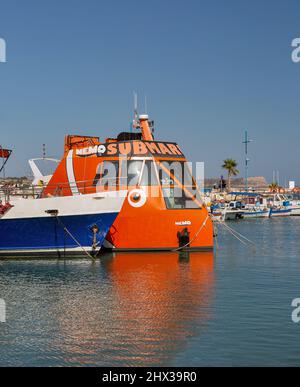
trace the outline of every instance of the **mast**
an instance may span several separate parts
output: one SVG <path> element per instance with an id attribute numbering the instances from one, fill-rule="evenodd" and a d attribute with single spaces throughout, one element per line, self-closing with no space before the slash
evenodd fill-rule
<path id="1" fill-rule="evenodd" d="M 153 137 L 151 129 L 149 123 L 149 118 L 147 114 L 145 114 L 139 116 L 139 120 L 141 128 L 143 140 L 148 141 L 153 141 Z"/>
<path id="2" fill-rule="evenodd" d="M 134 115 L 132 127 L 135 128 L 135 129 L 139 127 L 138 118 L 138 96 L 136 92 L 134 92 Z"/>
<path id="3" fill-rule="evenodd" d="M 142 135 L 143 140 L 148 141 L 153 141 L 153 136 L 151 128 L 151 122 L 149 122 L 149 117 L 147 113 L 147 98 L 145 95 L 145 110 L 146 114 L 143 114 L 139 115 L 138 112 L 138 97 L 136 92 L 134 92 L 134 118 L 132 127 L 136 129 L 141 129 Z"/>

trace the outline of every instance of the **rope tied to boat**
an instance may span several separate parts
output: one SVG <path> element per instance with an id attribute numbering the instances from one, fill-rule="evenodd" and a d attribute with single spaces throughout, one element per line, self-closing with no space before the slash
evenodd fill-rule
<path id="1" fill-rule="evenodd" d="M 229 233 L 243 244 L 247 246 L 250 244 L 254 246 L 255 249 L 256 247 L 256 243 L 255 243 L 236 230 L 233 228 L 229 226 L 224 222 L 220 221 L 215 221 L 216 224 L 219 224 L 223 226 Z"/>
<path id="2" fill-rule="evenodd" d="M 57 214 L 56 213 L 55 217 L 63 229 L 71 238 L 82 250 L 87 256 L 93 260 L 95 260 L 95 257 L 88 252 L 72 234 L 64 224 L 59 218 Z"/>

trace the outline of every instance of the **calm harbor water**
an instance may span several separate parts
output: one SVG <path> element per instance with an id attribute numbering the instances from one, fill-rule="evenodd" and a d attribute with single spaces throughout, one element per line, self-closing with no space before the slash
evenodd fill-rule
<path id="1" fill-rule="evenodd" d="M 7 311 L 7 323 L 0 323 L 0 366 L 132 366 L 273 365 L 300 365 L 300 325 L 291 321 L 291 300 L 300 296 L 300 218 L 285 218 L 281 219 L 243 221 L 229 224 L 256 243 L 256 247 L 243 245 L 220 226 L 218 238 L 219 249 L 214 253 L 192 253 L 188 256 L 175 253 L 137 254 L 121 253 L 106 256 L 94 263 L 87 260 L 52 260 L 0 261 L 0 297 L 6 301 Z"/>

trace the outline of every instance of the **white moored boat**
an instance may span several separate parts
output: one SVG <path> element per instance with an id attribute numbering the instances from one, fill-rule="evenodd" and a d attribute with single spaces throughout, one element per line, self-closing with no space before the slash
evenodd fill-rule
<path id="1" fill-rule="evenodd" d="M 300 216 L 300 204 L 299 202 L 295 203 L 292 202 L 291 205 L 291 216 Z"/>
<path id="2" fill-rule="evenodd" d="M 300 216 L 300 195 L 298 194 L 289 194 L 287 195 L 286 196 L 286 200 L 290 201 L 289 202 L 289 206 L 291 210 L 291 216 Z"/>
<path id="3" fill-rule="evenodd" d="M 109 230 L 121 209 L 126 195 L 126 190 L 116 192 L 106 192 L 66 197 L 52 197 L 40 199 L 18 199 L 0 205 L 0 256 L 30 256 L 54 253 L 82 254 L 86 253 L 93 254 L 99 251 Z"/>
<path id="4" fill-rule="evenodd" d="M 273 194 L 269 199 L 269 206 L 271 209 L 270 213 L 270 217 L 283 217 L 290 216 L 292 213 L 290 203 L 285 195 L 281 194 Z"/>
<path id="5" fill-rule="evenodd" d="M 229 203 L 220 203 L 216 205 L 211 207 L 211 211 L 212 219 L 216 221 L 219 220 L 219 221 L 238 220 L 243 218 L 244 211 L 242 208 L 242 203 L 237 201 L 232 201 Z"/>
<path id="6" fill-rule="evenodd" d="M 276 217 L 283 217 L 290 216 L 292 211 L 290 208 L 286 207 L 277 207 L 275 206 L 270 209 L 270 216 L 271 218 Z"/>
<path id="7" fill-rule="evenodd" d="M 100 250 L 105 238 L 121 209 L 125 198 L 127 194 L 127 190 L 100 192 L 83 195 L 79 193 L 73 194 L 73 184 L 70 180 L 68 185 L 71 193 L 69 196 L 60 196 L 59 192 L 55 195 L 42 195 L 43 186 L 39 189 L 38 194 L 34 193 L 34 186 L 25 193 L 12 191 L 10 187 L 2 187 L 0 194 L 0 257 L 17 256 L 33 256 L 46 254 L 47 256 L 53 253 L 57 256 L 61 254 L 80 254 L 94 255 Z M 5 160 L 2 170 L 12 152 L 1 148 L 0 157 Z M 33 170 L 35 179 L 39 170 Z M 45 177 L 40 174 L 39 178 L 45 182 Z"/>

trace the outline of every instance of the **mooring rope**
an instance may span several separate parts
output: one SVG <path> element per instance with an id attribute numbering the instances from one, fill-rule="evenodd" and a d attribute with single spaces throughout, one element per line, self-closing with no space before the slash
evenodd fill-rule
<path id="1" fill-rule="evenodd" d="M 224 222 L 224 226 L 231 230 L 239 236 L 247 241 L 252 244 L 256 246 L 256 244 L 255 243 L 233 228 L 232 228 L 226 224 Z"/>
<path id="2" fill-rule="evenodd" d="M 213 229 L 214 235 L 213 235 L 215 239 L 216 250 L 220 249 L 219 248 L 218 239 L 218 230 L 216 225 L 214 221 L 212 222 L 213 224 Z"/>
<path id="3" fill-rule="evenodd" d="M 215 223 L 223 226 L 237 239 L 242 243 L 245 245 L 249 245 L 244 241 L 246 241 L 250 244 L 251 244 L 255 247 L 256 247 L 256 243 L 255 243 L 236 230 L 233 228 L 229 226 L 224 222 L 216 221 Z"/>
<path id="4" fill-rule="evenodd" d="M 234 237 L 238 240 L 243 244 L 246 246 L 248 246 L 247 242 L 246 242 L 240 238 L 229 228 L 227 228 L 227 229 L 232 236 L 233 234 L 233 238 Z M 226 225 L 224 224 L 223 224 L 224 226 Z"/>
<path id="5" fill-rule="evenodd" d="M 78 246 L 79 247 L 83 250 L 86 255 L 93 260 L 96 258 L 92 256 L 80 243 L 72 234 L 63 223 L 58 217 L 57 215 L 56 218 L 58 222 L 63 228 L 65 232 L 69 235 Z"/>

